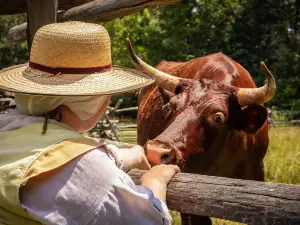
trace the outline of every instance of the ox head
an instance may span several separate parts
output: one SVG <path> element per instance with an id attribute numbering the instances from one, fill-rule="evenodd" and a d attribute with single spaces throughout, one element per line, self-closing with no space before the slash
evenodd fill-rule
<path id="1" fill-rule="evenodd" d="M 276 88 L 275 79 L 264 63 L 262 61 L 261 65 L 266 77 L 266 82 L 264 86 L 257 88 L 240 88 L 228 85 L 212 80 L 196 80 L 179 78 L 163 72 L 143 62 L 134 52 L 129 40 L 127 38 L 127 46 L 129 50 L 132 61 L 137 68 L 149 74 L 153 75 L 156 79 L 156 83 L 159 88 L 164 100 L 164 104 L 162 107 L 167 125 L 164 131 L 154 139 L 148 141 L 145 145 L 149 162 L 153 165 L 164 163 L 181 165 L 187 160 L 200 153 L 212 156 L 212 158 L 221 151 L 218 151 L 229 139 L 231 132 L 236 131 L 240 132 L 255 133 L 264 125 L 267 117 L 267 110 L 261 105 L 273 97 Z"/>

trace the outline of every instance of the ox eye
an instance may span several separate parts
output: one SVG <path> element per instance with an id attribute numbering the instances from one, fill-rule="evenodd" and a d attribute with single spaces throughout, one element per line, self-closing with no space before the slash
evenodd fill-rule
<path id="1" fill-rule="evenodd" d="M 219 112 L 217 113 L 213 116 L 213 120 L 217 123 L 219 124 L 223 124 L 225 120 L 225 117 L 223 113 Z"/>

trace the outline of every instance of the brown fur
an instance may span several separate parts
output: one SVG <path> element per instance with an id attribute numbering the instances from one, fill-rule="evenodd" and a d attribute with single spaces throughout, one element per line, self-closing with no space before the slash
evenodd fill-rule
<path id="1" fill-rule="evenodd" d="M 181 81 L 182 92 L 171 98 L 168 104 L 163 103 L 162 94 L 155 85 L 144 88 L 139 95 L 138 124 L 138 143 L 148 148 L 159 149 L 159 148 L 172 149 L 167 162 L 183 166 L 183 171 L 192 173 L 264 181 L 263 159 L 267 151 L 269 142 L 268 135 L 268 126 L 266 120 L 266 111 L 264 107 L 259 105 L 242 107 L 236 101 L 235 94 L 239 87 L 248 88 L 256 88 L 255 84 L 249 73 L 239 64 L 221 53 L 217 53 L 182 63 L 162 61 L 157 68 L 172 75 L 187 79 Z M 225 123 L 221 125 L 215 122 L 216 116 L 220 113 L 225 116 Z M 150 154 L 149 160 L 153 159 Z M 155 165 L 155 160 L 151 163 Z"/>

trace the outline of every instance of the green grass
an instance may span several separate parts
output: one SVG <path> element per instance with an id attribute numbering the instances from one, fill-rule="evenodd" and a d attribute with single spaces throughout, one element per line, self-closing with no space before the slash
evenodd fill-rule
<path id="1" fill-rule="evenodd" d="M 300 184 L 300 127 L 287 127 L 285 128 L 271 128 L 269 133 L 270 141 L 269 149 L 264 161 L 265 165 L 265 176 L 267 182 L 273 182 L 295 184 Z M 237 223 L 223 220 L 219 219 L 213 219 L 213 225 L 239 225 L 242 223 Z M 175 212 L 171 212 L 174 220 L 173 225 L 180 225 L 180 215 Z M 126 139 L 127 142 L 135 143 L 135 138 L 131 139 Z"/>
<path id="2" fill-rule="evenodd" d="M 268 151 L 264 161 L 265 165 L 265 169 L 266 181 L 270 182 L 274 182 L 294 184 L 300 184 L 300 134 L 300 128 L 296 127 L 289 127 L 285 128 L 270 128 L 270 143 Z"/>

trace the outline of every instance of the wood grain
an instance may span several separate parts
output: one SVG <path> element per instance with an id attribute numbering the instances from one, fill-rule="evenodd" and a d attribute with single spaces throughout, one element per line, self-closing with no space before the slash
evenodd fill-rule
<path id="1" fill-rule="evenodd" d="M 179 0 L 104 0 L 96 0 L 79 6 L 74 7 L 68 10 L 58 13 L 57 17 L 57 21 L 68 21 L 73 20 L 89 22 L 103 22 L 126 16 L 140 11 L 144 9 L 144 8 L 161 5 L 167 5 L 179 2 Z M 27 23 L 23 23 L 23 24 L 13 27 L 8 31 L 7 38 L 8 42 L 12 43 L 26 40 L 26 33 Z"/>
<path id="2" fill-rule="evenodd" d="M 167 192 L 167 203 L 169 208 L 184 213 L 221 218 L 248 224 L 263 225 L 276 224 L 293 225 L 300 224 L 300 185 L 294 185 L 274 183 L 268 183 L 255 181 L 234 179 L 193 174 L 183 173 L 176 174 L 169 184 Z M 129 174 L 136 184 L 140 184 L 140 178 L 145 171 L 130 171 Z"/>
<path id="3" fill-rule="evenodd" d="M 57 19 L 57 8 L 58 0 L 28 0 L 28 14 L 27 18 L 29 26 L 28 25 L 27 36 L 27 41 L 29 52 L 30 54 L 31 45 L 35 34 L 38 29 L 46 24 L 55 23 Z M 23 37 L 20 35 L 26 35 L 26 28 L 25 31 L 17 31 L 17 36 L 19 37 Z"/>

